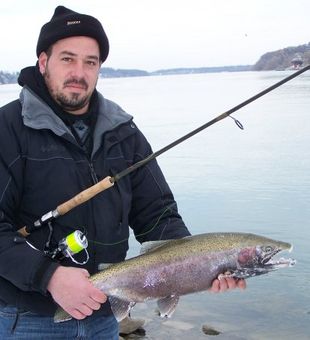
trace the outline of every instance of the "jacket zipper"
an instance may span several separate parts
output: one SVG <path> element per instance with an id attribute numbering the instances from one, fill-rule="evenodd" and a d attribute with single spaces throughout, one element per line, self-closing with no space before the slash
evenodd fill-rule
<path id="1" fill-rule="evenodd" d="M 91 176 L 93 183 L 95 184 L 99 182 L 99 180 L 96 173 L 95 172 L 93 164 L 90 160 L 89 163 L 89 164 Z"/>

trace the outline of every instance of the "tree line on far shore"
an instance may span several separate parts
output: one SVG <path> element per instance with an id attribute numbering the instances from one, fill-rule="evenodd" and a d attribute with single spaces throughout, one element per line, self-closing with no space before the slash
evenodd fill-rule
<path id="1" fill-rule="evenodd" d="M 105 78 L 130 77 L 153 76 L 167 75 L 188 74 L 220 72 L 231 72 L 254 71 L 284 70 L 296 67 L 296 65 L 302 67 L 310 64 L 310 43 L 294 47 L 288 47 L 272 52 L 268 52 L 261 56 L 259 60 L 253 65 L 222 66 L 218 67 L 181 68 L 176 68 L 159 70 L 152 72 L 136 69 L 116 69 L 103 67 L 100 71 L 100 77 Z M 10 84 L 17 83 L 19 72 L 9 73 L 11 72 L 0 71 L 0 84 Z"/>

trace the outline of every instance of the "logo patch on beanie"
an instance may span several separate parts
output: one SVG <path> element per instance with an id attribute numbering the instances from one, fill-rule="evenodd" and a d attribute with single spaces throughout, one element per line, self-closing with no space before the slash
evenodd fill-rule
<path id="1" fill-rule="evenodd" d="M 74 21 L 67 21 L 67 25 L 72 25 L 79 24 L 82 22 L 78 20 Z"/>

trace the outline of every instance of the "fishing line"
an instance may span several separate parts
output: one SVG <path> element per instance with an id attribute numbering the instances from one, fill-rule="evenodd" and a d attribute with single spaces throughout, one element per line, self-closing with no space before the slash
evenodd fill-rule
<path id="1" fill-rule="evenodd" d="M 158 218 L 154 225 L 148 230 L 140 234 L 135 235 L 136 238 L 142 236 L 144 236 L 152 232 L 158 225 L 160 221 L 165 214 L 166 212 L 171 211 L 171 207 L 174 205 L 176 205 L 176 203 L 174 203 L 164 209 L 162 213 Z M 129 236 L 128 238 L 112 243 L 105 243 L 93 240 L 88 239 L 89 243 L 92 243 L 97 245 L 106 246 L 112 246 L 120 244 L 129 240 Z"/>

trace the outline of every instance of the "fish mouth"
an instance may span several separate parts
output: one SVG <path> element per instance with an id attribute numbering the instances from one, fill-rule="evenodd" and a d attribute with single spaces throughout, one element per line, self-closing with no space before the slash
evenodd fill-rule
<path id="1" fill-rule="evenodd" d="M 279 268 L 290 267 L 296 264 L 296 260 L 291 258 L 286 258 L 282 257 L 278 259 L 273 257 L 279 253 L 283 251 L 283 249 L 275 249 L 268 254 L 263 254 L 261 260 L 259 261 L 259 265 L 265 268 L 269 268 L 271 270 L 275 270 Z M 288 252 L 291 252 L 293 248 L 293 246 L 292 246 L 288 249 Z"/>
<path id="2" fill-rule="evenodd" d="M 240 279 L 244 279 L 269 273 L 269 272 L 277 270 L 281 268 L 291 267 L 296 264 L 296 260 L 291 258 L 286 258 L 282 257 L 277 259 L 273 257 L 282 251 L 281 249 L 277 249 L 268 254 L 264 254 L 257 262 L 254 262 L 250 265 L 245 267 L 238 268 L 231 273 L 231 276 Z"/>
<path id="3" fill-rule="evenodd" d="M 270 258 L 270 259 L 263 263 L 263 267 L 269 271 L 274 270 L 276 270 L 280 268 L 291 267 L 295 265 L 296 264 L 296 260 L 291 258 L 286 258 L 282 257 L 278 259 L 274 259 Z"/>

